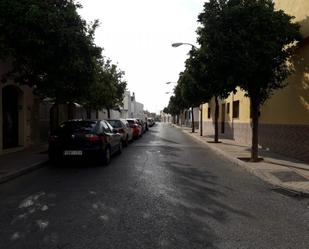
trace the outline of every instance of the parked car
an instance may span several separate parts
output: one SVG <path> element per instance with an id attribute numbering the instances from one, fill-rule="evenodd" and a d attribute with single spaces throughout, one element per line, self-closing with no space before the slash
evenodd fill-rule
<path id="1" fill-rule="evenodd" d="M 152 127 L 155 123 L 154 119 L 152 118 L 148 118 L 147 121 L 149 127 Z"/>
<path id="2" fill-rule="evenodd" d="M 85 158 L 99 160 L 107 165 L 111 161 L 111 156 L 115 153 L 121 153 L 122 151 L 121 135 L 117 133 L 107 121 L 103 120 L 69 120 L 71 121 L 64 122 L 53 132 L 51 134 L 49 138 L 49 146 L 48 153 L 51 161 L 58 161 L 64 159 L 71 159 L 75 158 L 81 159 Z"/>
<path id="3" fill-rule="evenodd" d="M 133 138 L 133 128 L 131 128 L 127 120 L 123 119 L 110 119 L 108 120 L 107 120 L 112 127 L 120 134 L 121 134 L 121 139 L 124 146 L 127 146 L 130 140 L 131 141 Z"/>
<path id="4" fill-rule="evenodd" d="M 143 119 L 137 118 L 136 119 L 138 123 L 142 128 L 142 133 L 145 133 L 147 129 L 146 128 L 146 124 Z"/>
<path id="5" fill-rule="evenodd" d="M 136 119 L 130 118 L 132 119 L 127 119 L 128 122 L 130 126 L 133 130 L 133 137 L 134 139 L 138 139 L 141 135 L 142 137 L 142 127 L 138 122 Z"/>

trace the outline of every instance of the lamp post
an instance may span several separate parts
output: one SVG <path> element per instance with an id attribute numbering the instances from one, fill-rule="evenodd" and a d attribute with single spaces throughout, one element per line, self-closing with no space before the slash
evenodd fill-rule
<path id="1" fill-rule="evenodd" d="M 203 107 L 202 103 L 199 107 L 200 113 L 200 136 L 203 136 L 203 108 L 201 107 Z M 192 47 L 192 49 L 198 50 L 196 49 L 198 48 L 194 45 L 190 43 L 187 43 L 180 42 L 176 43 L 172 43 L 172 47 L 178 47 L 184 45 L 188 45 Z M 193 108 L 192 111 L 193 113 Z"/>
<path id="2" fill-rule="evenodd" d="M 172 43 L 172 47 L 178 47 L 184 45 L 190 45 L 193 49 L 197 49 L 198 48 L 194 45 L 190 43 L 185 43 L 180 42 L 176 43 Z"/>
<path id="3" fill-rule="evenodd" d="M 167 85 L 172 84 L 177 84 L 177 82 L 173 82 L 169 81 L 170 82 L 166 82 Z"/>

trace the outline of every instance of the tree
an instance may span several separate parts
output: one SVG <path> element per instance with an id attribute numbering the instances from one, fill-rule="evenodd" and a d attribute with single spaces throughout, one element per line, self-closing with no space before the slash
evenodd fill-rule
<path id="1" fill-rule="evenodd" d="M 110 109 L 114 108 L 118 109 L 122 105 L 123 97 L 126 87 L 127 83 L 123 79 L 124 72 L 118 69 L 116 65 L 111 63 L 111 60 L 103 58 L 97 61 L 96 66 L 97 66 L 95 80 L 88 90 L 87 97 L 83 105 L 88 109 L 93 109 L 98 110 L 104 108 L 106 108 L 108 112 L 108 118 L 110 118 Z"/>
<path id="2" fill-rule="evenodd" d="M 235 82 L 231 80 L 231 74 L 229 53 L 227 53 L 227 45 L 228 37 L 224 27 L 223 10 L 226 4 L 226 0 L 211 0 L 204 4 L 204 11 L 198 16 L 198 20 L 201 24 L 197 31 L 200 48 L 196 57 L 195 70 L 195 76 L 208 94 L 208 97 L 213 96 L 215 100 L 215 134 L 214 141 L 219 142 L 219 131 L 218 127 L 219 111 L 219 98 L 226 98 L 229 94 L 231 92 L 235 90 L 236 86 Z"/>
<path id="3" fill-rule="evenodd" d="M 292 70 L 291 66 L 287 63 L 293 52 L 293 44 L 301 38 L 298 24 L 292 23 L 293 17 L 286 14 L 281 10 L 275 10 L 273 1 L 269 0 L 229 0 L 222 9 L 223 15 L 223 26 L 226 33 L 224 43 L 229 51 L 225 51 L 227 62 L 231 67 L 231 75 L 235 81 L 247 94 L 251 101 L 252 131 L 252 138 L 251 161 L 258 161 L 258 128 L 260 107 L 273 93 L 277 89 L 283 88 L 286 84 L 285 79 L 291 74 Z"/>
<path id="4" fill-rule="evenodd" d="M 184 105 L 188 108 L 192 107 L 191 108 L 192 116 L 192 133 L 196 132 L 195 131 L 194 116 L 194 107 L 198 107 L 197 106 L 208 100 L 207 93 L 205 93 L 205 89 L 201 87 L 204 83 L 199 81 L 199 77 L 195 77 L 197 76 L 196 71 L 197 67 L 196 65 L 197 61 L 198 51 L 194 49 L 193 48 L 190 52 L 190 56 L 186 61 L 186 67 L 184 72 L 180 73 L 180 78 L 179 76 L 178 84 L 180 85 L 181 91 L 181 95 L 183 99 Z"/>
<path id="5" fill-rule="evenodd" d="M 96 20 L 92 25 L 88 25 L 77 13 L 77 9 L 81 7 L 79 4 L 75 4 L 73 0 L 48 0 L 44 1 L 38 0 L 2 0 L 0 3 L 0 58 L 10 63 L 11 67 L 10 71 L 4 76 L 3 82 L 10 78 L 20 84 L 26 84 L 30 86 L 36 86 L 36 92 L 43 97 L 47 96 L 55 100 L 56 103 L 78 102 L 85 98 L 85 94 L 90 84 L 94 83 L 94 63 L 97 58 L 101 57 L 101 48 L 94 45 L 94 32 L 98 24 Z"/>
<path id="6" fill-rule="evenodd" d="M 179 116 L 183 111 L 186 106 L 186 105 L 181 95 L 181 88 L 179 84 L 178 83 L 174 89 L 174 95 L 170 97 L 169 103 L 167 107 L 165 109 L 166 113 L 167 113 L 171 114 L 174 118 L 174 123 L 176 123 L 175 118 L 176 115 L 177 117 L 177 123 L 179 123 Z"/>

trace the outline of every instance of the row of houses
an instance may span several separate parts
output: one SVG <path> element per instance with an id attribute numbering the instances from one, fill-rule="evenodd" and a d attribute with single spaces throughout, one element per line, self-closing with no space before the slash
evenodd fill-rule
<path id="1" fill-rule="evenodd" d="M 301 27 L 301 32 L 304 38 L 298 47 L 296 53 L 291 62 L 295 68 L 295 73 L 287 79 L 288 86 L 283 89 L 277 90 L 269 100 L 265 102 L 260 111 L 259 140 L 259 145 L 263 148 L 291 157 L 303 160 L 309 163 L 309 15 L 309 0 L 277 0 L 275 3 L 277 9 L 282 9 L 287 13 L 295 17 L 295 21 L 300 23 Z M 219 100 L 219 133 L 221 138 L 230 139 L 241 145 L 250 145 L 252 136 L 251 131 L 251 122 L 250 99 L 245 96 L 245 92 L 238 88 L 236 93 L 232 93 L 225 99 Z M 214 132 L 214 118 L 215 102 L 213 98 L 209 103 L 203 104 L 200 108 L 202 112 L 194 117 L 197 125 L 199 122 L 199 118 L 202 118 L 202 130 L 204 136 L 213 136 Z M 182 120 L 181 123 L 185 125 L 187 123 Z"/>
<path id="2" fill-rule="evenodd" d="M 104 109 L 100 110 L 87 110 L 82 106 L 77 103 L 66 104 L 56 107 L 50 99 L 41 99 L 34 94 L 34 89 L 24 85 L 19 85 L 14 82 L 9 82 L 4 84 L 0 84 L 0 155 L 18 151 L 36 146 L 47 142 L 50 129 L 60 123 L 69 119 L 85 119 L 90 116 L 92 118 L 106 119 L 108 116 L 108 111 Z M 136 101 L 135 94 L 131 95 L 127 90 L 124 95 L 123 106 L 116 110 L 110 110 L 110 118 L 124 118 L 137 117 L 141 118 L 143 113 L 143 104 Z M 7 68 L 5 64 L 0 64 L 0 76 L 6 72 Z"/>

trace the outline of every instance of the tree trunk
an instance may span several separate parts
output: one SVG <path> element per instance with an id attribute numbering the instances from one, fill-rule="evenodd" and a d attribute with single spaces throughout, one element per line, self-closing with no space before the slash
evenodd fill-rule
<path id="1" fill-rule="evenodd" d="M 59 104 L 56 102 L 50 109 L 50 132 L 54 132 L 59 124 Z"/>
<path id="2" fill-rule="evenodd" d="M 258 160 L 258 134 L 259 116 L 259 108 L 260 106 L 258 98 L 253 96 L 252 98 L 251 96 L 251 103 L 252 121 L 252 140 L 251 157 L 251 161 L 253 162 L 257 162 Z"/>
<path id="3" fill-rule="evenodd" d="M 200 136 L 203 136 L 203 105 L 201 105 L 200 108 L 200 113 L 201 111 L 200 118 Z"/>
<path id="4" fill-rule="evenodd" d="M 196 132 L 195 131 L 194 117 L 194 109 L 192 106 L 191 110 L 192 116 L 192 133 Z"/>
<path id="5" fill-rule="evenodd" d="M 183 116 L 183 112 L 181 112 L 180 115 L 180 125 L 182 128 Z M 178 123 L 178 125 L 179 125 L 179 124 Z"/>
<path id="6" fill-rule="evenodd" d="M 219 113 L 219 109 L 218 98 L 219 97 L 215 96 L 215 133 L 214 142 L 217 143 L 219 142 L 219 134 L 218 125 Z"/>
<path id="7" fill-rule="evenodd" d="M 107 108 L 108 119 L 112 118 L 110 116 L 110 108 Z"/>

